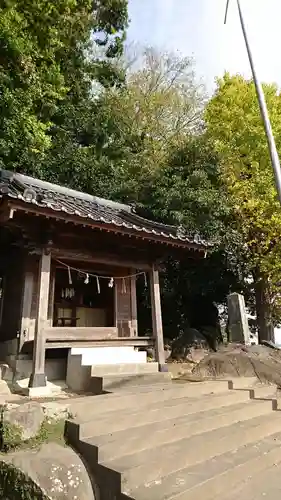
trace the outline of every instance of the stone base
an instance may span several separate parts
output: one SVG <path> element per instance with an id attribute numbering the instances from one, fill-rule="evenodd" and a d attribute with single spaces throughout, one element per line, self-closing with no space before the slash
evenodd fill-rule
<path id="1" fill-rule="evenodd" d="M 45 373 L 32 373 L 30 377 L 29 383 L 28 386 L 30 388 L 34 388 L 45 387 L 47 384 L 46 376 Z"/>
<path id="2" fill-rule="evenodd" d="M 166 364 L 160 364 L 160 362 L 158 366 L 159 372 L 163 373 L 167 373 L 169 371 L 168 369 L 168 365 Z"/>
<path id="3" fill-rule="evenodd" d="M 53 395 L 53 392 L 51 387 L 47 385 L 46 386 L 36 387 L 28 387 L 23 389 L 23 394 L 28 396 L 32 398 L 36 398 L 49 397 Z"/>
<path id="4" fill-rule="evenodd" d="M 15 391 L 19 393 L 30 397 L 31 398 L 52 397 L 56 397 L 61 394 L 66 387 L 65 381 L 50 382 L 48 380 L 45 386 L 37 387 L 29 387 L 29 379 L 18 380 L 14 387 Z"/>

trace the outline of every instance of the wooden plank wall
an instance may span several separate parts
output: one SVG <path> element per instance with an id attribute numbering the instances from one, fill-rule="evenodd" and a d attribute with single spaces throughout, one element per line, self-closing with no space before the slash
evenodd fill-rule
<path id="1" fill-rule="evenodd" d="M 3 306 L 0 336 L 0 342 L 15 339 L 20 330 L 23 287 L 23 274 L 24 270 L 23 268 L 24 262 L 22 253 L 16 249 L 11 252 L 5 263 L 5 267 L 4 271 L 5 277 L 3 299 Z"/>

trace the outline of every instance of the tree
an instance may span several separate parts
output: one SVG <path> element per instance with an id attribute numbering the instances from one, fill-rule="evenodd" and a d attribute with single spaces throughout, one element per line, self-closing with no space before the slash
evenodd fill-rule
<path id="1" fill-rule="evenodd" d="M 187 134 L 193 134 L 200 123 L 204 98 L 200 88 L 196 83 L 191 60 L 179 56 L 155 53 L 151 51 L 146 51 L 143 68 L 131 68 L 123 86 L 118 79 L 115 85 L 106 88 L 84 99 L 79 98 L 73 105 L 60 106 L 58 116 L 59 120 L 53 128 L 52 146 L 42 166 L 42 175 L 52 175 L 51 180 L 69 184 L 99 195 L 138 204 L 142 203 L 143 194 L 153 184 L 155 171 L 166 162 L 172 148 L 185 143 Z M 119 58 L 117 66 L 122 74 L 127 66 Z"/>
<path id="2" fill-rule="evenodd" d="M 221 237 L 225 230 L 225 223 L 229 210 L 227 204 L 227 197 L 225 188 L 219 174 L 218 160 L 211 143 L 207 141 L 205 134 L 194 136 L 185 137 L 185 143 L 172 149 L 166 163 L 155 172 L 155 182 L 151 194 L 151 207 L 155 214 L 173 224 L 181 225 L 191 234 L 198 234 L 217 243 L 221 242 Z"/>
<path id="3" fill-rule="evenodd" d="M 172 54 L 161 54 L 151 50 L 145 51 L 141 66 L 130 67 L 128 72 L 120 60 L 127 22 L 127 0 L 89 0 L 62 0 L 58 2 L 51 0 L 7 0 L 0 12 L 0 84 L 3 90 L 0 103 L 4 111 L 1 117 L 0 150 L 2 166 L 98 195 L 135 204 L 138 210 L 155 218 L 183 225 L 182 229 L 215 237 L 222 231 L 221 219 L 224 215 L 223 196 L 217 175 L 217 161 L 209 144 L 199 137 L 202 132 L 202 112 L 205 98 L 203 90 L 196 80 L 191 59 Z M 174 333 L 188 320 L 189 310 L 186 305 L 188 283 L 196 283 L 196 269 L 168 260 L 164 299 L 168 309 L 172 292 L 176 302 L 172 315 L 166 315 L 166 324 L 175 324 Z M 203 282 L 197 289 L 199 295 L 208 288 Z M 216 281 L 217 272 L 213 270 L 212 284 Z M 208 298 L 213 301 L 213 296 L 208 289 Z"/>
<path id="4" fill-rule="evenodd" d="M 179 55 L 181 54 L 160 52 L 150 48 L 144 50 L 140 57 L 128 71 L 127 75 L 126 86 L 118 92 L 113 91 L 107 95 L 108 106 L 115 110 L 114 114 L 124 135 L 134 136 L 142 139 L 143 147 L 147 149 L 155 161 L 161 162 L 175 145 L 184 144 L 186 135 L 196 132 L 201 124 L 202 112 L 204 101 L 204 92 L 202 87 L 196 80 L 194 69 L 194 61 L 190 58 Z"/>
<path id="5" fill-rule="evenodd" d="M 0 10 L 0 105 L 1 109 L 0 128 L 0 160 L 3 167 L 37 173 L 38 167 L 53 143 L 52 127 L 63 120 L 64 114 L 59 112 L 68 103 L 69 109 L 91 92 L 93 78 L 100 78 L 103 83 L 112 79 L 109 61 L 106 56 L 116 56 L 121 49 L 127 22 L 127 0 L 106 0 L 94 2 L 90 0 L 31 0 L 27 2 L 22 0 L 3 0 Z M 105 53 L 103 58 L 93 58 L 91 37 L 96 32 L 105 34 Z M 112 66 L 112 70 L 115 76 L 116 71 Z"/>
<path id="6" fill-rule="evenodd" d="M 204 133 L 195 137 L 187 138 L 185 146 L 180 149 L 172 151 L 168 162 L 158 173 L 158 178 L 155 184 L 151 207 L 156 215 L 161 219 L 171 223 L 180 225 L 186 233 L 194 236 L 198 235 L 213 244 L 205 259 L 186 259 L 174 260 L 168 259 L 164 283 L 163 310 L 169 311 L 169 315 L 164 314 L 164 319 L 167 326 L 167 330 L 172 331 L 176 323 L 182 331 L 187 325 L 203 330 L 208 326 L 214 326 L 214 304 L 224 304 L 229 291 L 240 290 L 239 280 L 229 265 L 224 246 L 225 237 L 231 212 L 225 187 L 220 176 L 218 159 L 212 145 L 207 139 Z M 173 305 L 172 309 L 169 303 Z"/>
<path id="7" fill-rule="evenodd" d="M 231 214 L 225 187 L 219 174 L 218 158 L 213 149 L 212 144 L 208 142 L 205 135 L 201 134 L 194 137 L 186 137 L 186 144 L 181 148 L 172 150 L 166 164 L 161 166 L 155 173 L 154 181 L 142 192 L 143 198 L 142 215 L 172 224 L 179 225 L 182 231 L 193 236 L 199 235 L 213 243 L 205 259 L 185 258 L 174 251 L 173 258 L 167 257 L 165 265 L 165 272 L 162 277 L 162 288 L 163 319 L 165 336 L 173 338 L 189 327 L 196 328 L 207 333 L 212 337 L 218 334 L 216 310 L 215 304 L 224 304 L 229 291 L 241 291 L 241 285 L 234 269 L 230 267 L 227 253 L 224 247 L 225 236 Z M 145 312 L 141 314 L 143 322 L 147 321 Z"/>
<path id="8" fill-rule="evenodd" d="M 253 82 L 246 80 L 240 76 L 231 77 L 227 73 L 223 79 L 218 81 L 218 86 L 215 95 L 208 105 L 205 116 L 208 129 L 208 137 L 214 141 L 216 150 L 219 155 L 223 178 L 227 187 L 234 215 L 232 222 L 233 229 L 238 232 L 240 237 L 239 254 L 240 263 L 243 268 L 245 278 L 252 274 L 256 298 L 257 315 L 259 324 L 260 338 L 271 338 L 274 318 L 280 321 L 280 313 L 279 284 L 281 280 L 281 245 L 280 241 L 281 221 L 281 212 L 277 198 L 264 129 L 261 119 Z M 264 89 L 275 135 L 277 142 L 277 147 L 281 147 L 281 101 L 276 85 L 264 85 Z"/>

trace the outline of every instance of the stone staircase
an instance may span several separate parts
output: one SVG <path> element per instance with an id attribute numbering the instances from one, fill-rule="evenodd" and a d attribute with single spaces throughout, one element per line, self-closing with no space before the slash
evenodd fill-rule
<path id="1" fill-rule="evenodd" d="M 265 497 L 271 500 L 279 500 L 281 487 L 281 418 L 276 397 L 276 387 L 258 385 L 251 379 L 238 379 L 234 383 L 230 381 L 212 381 L 196 383 L 160 383 L 154 386 L 138 385 L 111 394 L 78 399 L 74 405 L 75 419 L 66 422 L 66 436 L 72 446 L 80 453 L 87 465 L 95 486 L 97 500 L 192 500 L 197 499 L 214 500 L 219 497 L 223 500 L 259 500 Z"/>

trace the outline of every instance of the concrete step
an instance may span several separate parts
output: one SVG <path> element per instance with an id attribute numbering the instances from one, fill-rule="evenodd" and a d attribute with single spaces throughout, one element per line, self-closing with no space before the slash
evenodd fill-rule
<path id="1" fill-rule="evenodd" d="M 128 363 L 108 364 L 92 365 L 91 370 L 91 375 L 99 377 L 101 376 L 120 375 L 132 375 L 158 373 L 158 363 L 154 362 L 148 362 L 146 363 Z"/>
<path id="2" fill-rule="evenodd" d="M 98 446 L 98 453 L 99 461 L 111 460 L 122 456 L 147 450 L 171 442 L 187 438 L 190 436 L 200 434 L 220 428 L 229 426 L 237 422 L 245 421 L 258 416 L 271 414 L 271 404 L 267 401 L 256 401 L 252 403 L 250 401 L 247 403 L 241 403 L 227 407 L 205 411 L 194 414 L 181 416 L 177 418 L 141 426 L 137 428 L 129 428 L 125 431 L 117 432 L 100 438 L 92 438 L 86 442 Z"/>
<path id="3" fill-rule="evenodd" d="M 98 396 L 108 393 L 119 393 L 130 390 L 132 391 L 141 386 L 146 388 L 147 390 L 152 387 L 158 384 L 162 386 L 169 383 L 172 384 L 171 375 L 168 373 L 153 372 L 149 373 L 141 373 L 137 374 L 131 373 L 125 373 L 121 375 L 114 374 L 104 375 L 98 377 L 90 375 L 88 386 L 89 392 Z"/>
<path id="4" fill-rule="evenodd" d="M 276 385 L 265 384 L 259 383 L 256 379 L 248 378 L 241 378 L 241 379 L 229 381 L 229 389 L 238 390 L 253 390 L 256 395 L 252 397 L 268 397 L 268 395 L 272 396 L 272 395 L 276 397 L 277 389 Z"/>
<path id="5" fill-rule="evenodd" d="M 230 389 L 239 389 L 252 387 L 253 388 L 257 386 L 261 386 L 264 384 L 260 384 L 258 379 L 255 377 L 235 377 L 229 381 Z"/>
<path id="6" fill-rule="evenodd" d="M 275 450 L 268 453 L 268 455 L 261 457 L 261 464 L 268 465 L 261 470 L 261 465 L 258 463 L 256 469 L 253 469 L 250 474 L 241 481 L 239 483 L 235 488 L 231 488 L 226 491 L 225 500 L 237 500 L 237 498 L 244 500 L 260 500 L 264 499 L 273 500 L 279 500 L 281 488 L 280 482 L 281 462 L 280 452 L 278 454 Z"/>
<path id="7" fill-rule="evenodd" d="M 206 395 L 200 398 L 194 398 L 184 397 L 184 394 L 176 398 L 151 403 L 149 407 L 145 404 L 141 404 L 138 408 L 132 404 L 125 408 L 119 405 L 119 409 L 112 410 L 108 413 L 91 413 L 90 406 L 87 411 L 80 415 L 80 419 L 69 423 L 73 426 L 79 427 L 79 431 L 80 439 L 87 437 L 91 437 L 107 433 L 110 428 L 110 433 L 124 430 L 130 427 L 137 427 L 146 424 L 164 421 L 179 417 L 198 413 L 217 408 L 227 407 L 239 403 L 249 401 L 249 394 L 245 391 L 230 392 L 214 395 Z M 110 402 L 107 403 L 109 408 Z"/>
<path id="8" fill-rule="evenodd" d="M 125 390 L 129 388 L 134 388 L 140 386 L 145 386 L 148 388 L 157 384 L 163 384 L 169 381 L 171 382 L 171 377 L 169 373 L 151 372 L 140 374 L 125 374 L 118 376 L 117 375 L 113 376 L 107 375 L 103 376 L 102 385 L 103 390 L 111 392 Z"/>
<path id="9" fill-rule="evenodd" d="M 76 407 L 78 417 L 74 422 L 67 422 L 66 435 L 71 443 L 82 455 L 95 475 L 103 493 L 102 498 L 119 498 L 123 500 L 192 500 L 197 497 L 209 500 L 221 497 L 226 500 L 226 495 L 239 488 L 239 481 L 248 477 L 253 467 L 262 472 L 281 460 L 281 433 L 279 412 L 272 412 L 277 387 L 261 385 L 251 378 L 232 382 L 227 380 L 179 384 L 159 384 L 158 389 L 146 385 L 122 387 L 117 393 L 78 400 Z M 231 500 L 241 496 L 236 494 Z"/>
<path id="10" fill-rule="evenodd" d="M 242 498 L 240 492 L 241 484 L 248 480 L 249 476 L 259 475 L 264 473 L 268 466 L 280 461 L 281 455 L 281 432 L 262 440 L 251 443 L 210 459 L 202 463 L 191 466 L 163 477 L 158 481 L 147 482 L 139 487 L 130 490 L 125 488 L 129 498 L 133 498 L 139 500 L 194 500 L 194 498 L 213 500 L 220 498 L 224 500 L 235 500 Z M 279 493 L 280 491 L 280 469 L 279 471 Z M 258 498 L 248 496 L 246 500 Z M 231 491 L 230 497 L 228 496 Z"/>
<path id="11" fill-rule="evenodd" d="M 76 399 L 72 404 L 73 410 L 75 414 L 81 414 L 89 416 L 89 420 L 94 415 L 126 408 L 137 410 L 143 406 L 150 406 L 162 401 L 177 399 L 182 397 L 199 398 L 204 395 L 217 394 L 229 394 L 232 392 L 228 390 L 228 381 L 214 383 L 201 383 L 180 385 L 168 384 L 162 385 L 158 384 L 154 387 L 132 388 L 126 392 L 94 396 L 89 396 Z M 140 398 L 139 392 L 143 392 Z M 248 400 L 248 395 L 244 397 Z"/>
<path id="12" fill-rule="evenodd" d="M 189 436 L 174 442 L 164 444 L 150 450 L 128 455 L 104 462 L 98 466 L 104 470 L 100 473 L 105 475 L 109 484 L 119 474 L 122 492 L 127 494 L 132 490 L 144 483 L 149 483 L 155 481 L 159 481 L 166 476 L 189 466 L 201 463 L 213 457 L 217 457 L 229 451 L 237 449 L 237 443 L 249 444 L 276 433 L 280 430 L 280 416 L 277 412 L 273 412 L 269 415 L 264 415 L 245 421 L 236 423 L 232 425 L 193 436 Z"/>
<path id="13" fill-rule="evenodd" d="M 266 386 L 268 385 L 264 386 L 256 386 L 253 388 L 237 389 L 236 392 L 239 391 L 245 391 L 249 393 L 250 400 L 251 399 L 272 399 L 276 398 L 276 387 L 272 386 Z"/>
<path id="14" fill-rule="evenodd" d="M 131 384 L 119 386 L 117 391 L 114 390 L 111 394 L 117 396 L 125 395 L 130 394 L 134 395 L 142 393 L 144 395 L 150 393 L 154 393 L 157 391 L 161 391 L 173 388 L 169 374 L 165 373 L 158 373 L 154 374 L 146 375 L 141 376 L 141 380 L 143 379 L 144 383 L 139 383 L 135 385 Z M 115 377 L 112 377 L 113 382 L 115 379 Z M 135 377 L 140 378 L 140 376 L 134 376 Z M 155 382 L 153 381 L 155 376 Z M 162 376 L 164 374 L 164 379 Z M 161 377 L 158 377 L 159 374 Z"/>
<path id="15" fill-rule="evenodd" d="M 119 393 L 125 390 L 126 392 L 131 387 L 131 391 L 140 386 L 153 387 L 158 384 L 164 385 L 162 384 L 172 383 L 170 373 L 151 372 L 147 371 L 147 372 L 137 374 L 131 373 L 125 373 L 120 375 L 116 374 L 112 374 L 99 376 L 91 376 L 89 383 L 89 389 L 92 394 L 99 395 L 106 393 Z"/>

